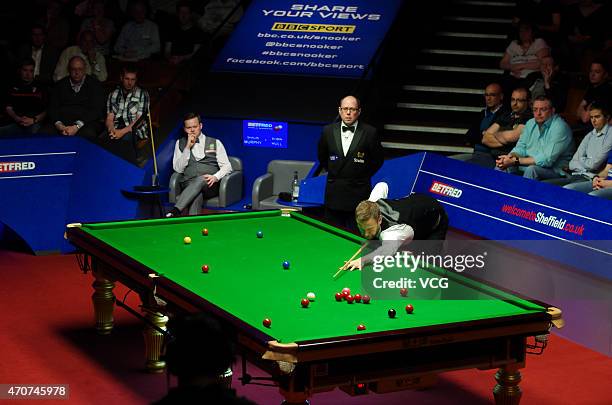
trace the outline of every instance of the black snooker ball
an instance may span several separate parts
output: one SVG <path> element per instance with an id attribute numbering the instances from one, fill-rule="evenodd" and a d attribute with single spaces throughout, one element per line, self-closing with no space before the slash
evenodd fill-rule
<path id="1" fill-rule="evenodd" d="M 391 318 L 395 318 L 396 314 L 396 310 L 394 309 L 389 309 L 388 312 L 388 316 Z"/>

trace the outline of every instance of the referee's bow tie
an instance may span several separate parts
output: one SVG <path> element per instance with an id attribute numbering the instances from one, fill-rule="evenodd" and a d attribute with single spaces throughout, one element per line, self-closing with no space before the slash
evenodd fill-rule
<path id="1" fill-rule="evenodd" d="M 354 125 L 350 126 L 344 126 L 343 124 L 342 129 L 343 132 L 349 131 L 354 133 L 355 129 L 355 126 Z"/>

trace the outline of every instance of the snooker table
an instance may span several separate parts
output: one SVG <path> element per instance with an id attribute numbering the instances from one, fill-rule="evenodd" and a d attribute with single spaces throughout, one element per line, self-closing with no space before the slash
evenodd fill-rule
<path id="1" fill-rule="evenodd" d="M 412 296 L 373 301 L 368 304 L 337 302 L 333 295 L 347 286 L 354 292 L 363 290 L 360 272 L 343 272 L 338 278 L 332 278 L 338 267 L 363 244 L 362 238 L 290 210 L 280 210 L 160 219 L 68 225 L 67 237 L 79 250 L 80 265 L 84 271 L 91 270 L 95 278 L 93 300 L 97 332 L 108 334 L 113 328 L 114 283 L 118 281 L 137 292 L 142 300 L 142 310 L 149 326 L 144 327 L 148 371 L 160 372 L 166 367 L 160 356 L 168 314 L 206 312 L 236 333 L 239 352 L 247 359 L 270 374 L 288 403 L 303 403 L 315 393 L 339 387 L 351 395 L 372 391 L 379 393 L 430 386 L 439 372 L 470 368 L 486 369 L 497 368 L 494 398 L 498 404 L 518 403 L 521 397 L 519 369 L 524 366 L 532 337 L 547 335 L 552 325 L 562 326 L 561 311 L 544 303 L 530 300 L 451 271 L 447 275 L 467 290 L 475 290 L 481 299 L 468 300 L 416 299 Z M 317 298 L 306 308 L 301 307 L 301 299 L 313 291 Z M 403 310 L 407 303 L 414 304 L 415 312 L 409 315 Z M 386 313 L 389 308 L 397 308 L 397 316 L 391 319 Z M 262 325 L 265 318 L 273 320 L 269 327 Z M 192 237 L 191 244 L 184 243 L 184 236 Z M 203 264 L 210 266 L 207 274 L 201 270 Z M 283 261 L 290 261 L 289 269 L 283 269 Z M 366 325 L 366 330 L 357 331 L 358 324 Z"/>

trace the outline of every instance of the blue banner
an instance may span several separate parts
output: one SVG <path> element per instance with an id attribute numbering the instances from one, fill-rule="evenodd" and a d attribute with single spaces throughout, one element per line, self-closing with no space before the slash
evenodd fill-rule
<path id="1" fill-rule="evenodd" d="M 354 77 L 361 77 L 391 25 L 401 5 L 401 0 L 381 0 L 375 1 L 357 0 L 349 1 L 289 2 L 281 0 L 255 0 L 248 9 L 226 45 L 217 58 L 212 70 L 269 73 Z"/>

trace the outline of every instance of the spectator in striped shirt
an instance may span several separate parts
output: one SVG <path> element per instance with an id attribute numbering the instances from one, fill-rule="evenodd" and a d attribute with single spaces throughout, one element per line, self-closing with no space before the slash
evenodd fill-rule
<path id="1" fill-rule="evenodd" d="M 150 98 L 148 92 L 137 85 L 138 73 L 136 66 L 132 65 L 125 65 L 122 69 L 120 75 L 120 83 L 115 90 L 110 93 L 107 99 L 106 131 L 102 134 L 102 138 L 114 141 L 130 142 L 133 144 L 140 140 L 148 139 L 148 121 L 146 115 L 148 111 Z"/>

